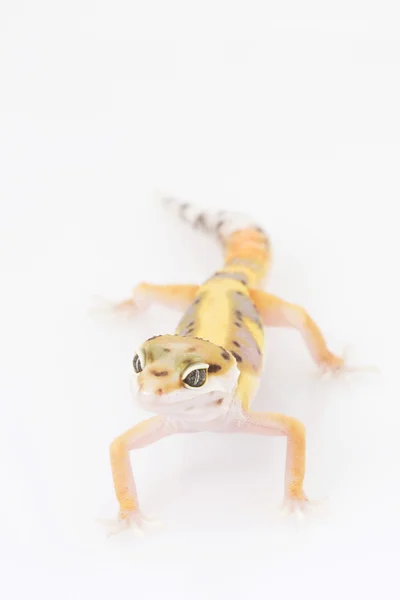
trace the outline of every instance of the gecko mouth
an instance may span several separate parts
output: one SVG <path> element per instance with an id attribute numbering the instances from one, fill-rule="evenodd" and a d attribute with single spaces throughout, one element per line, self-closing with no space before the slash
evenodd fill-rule
<path id="1" fill-rule="evenodd" d="M 221 414 L 226 413 L 230 402 L 229 397 L 225 396 L 219 391 L 212 391 L 205 394 L 184 398 L 179 398 L 179 394 L 166 394 L 161 396 L 151 393 L 138 392 L 137 399 L 140 405 L 144 410 L 164 416 L 174 417 L 192 422 L 201 422 L 213 420 L 221 416 Z"/>

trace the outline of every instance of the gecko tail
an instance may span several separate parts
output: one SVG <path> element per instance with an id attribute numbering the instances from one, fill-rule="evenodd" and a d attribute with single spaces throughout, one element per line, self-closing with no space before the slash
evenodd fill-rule
<path id="1" fill-rule="evenodd" d="M 219 211 L 211 212 L 193 203 L 183 202 L 171 197 L 162 198 L 163 205 L 169 210 L 177 215 L 181 219 L 195 228 L 217 237 L 222 243 L 226 242 L 233 232 L 243 230 L 254 230 L 264 232 L 251 217 L 243 213 L 230 211 Z"/>
<path id="2" fill-rule="evenodd" d="M 265 231 L 250 217 L 239 212 L 223 211 L 210 212 L 191 203 L 183 202 L 167 196 L 162 201 L 165 207 L 175 213 L 184 221 L 196 228 L 214 236 L 223 244 L 225 257 L 224 271 L 243 274 L 243 279 L 249 285 L 258 286 L 263 282 L 270 263 L 270 247 L 269 238 Z"/>

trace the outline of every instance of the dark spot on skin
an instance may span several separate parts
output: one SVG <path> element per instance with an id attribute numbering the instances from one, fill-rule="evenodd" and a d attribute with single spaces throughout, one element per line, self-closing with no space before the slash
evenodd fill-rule
<path id="1" fill-rule="evenodd" d="M 236 310 L 235 313 L 238 320 L 241 320 L 242 318 L 242 313 L 238 310 Z"/>
<path id="2" fill-rule="evenodd" d="M 185 203 L 180 206 L 180 215 L 182 219 L 185 219 L 185 212 L 189 205 L 188 203 Z"/>
<path id="3" fill-rule="evenodd" d="M 237 322 L 233 323 L 239 328 L 241 328 L 241 323 Z"/>
<path id="4" fill-rule="evenodd" d="M 192 320 L 191 322 L 187 324 L 187 329 L 193 328 L 195 324 L 194 320 L 193 322 Z"/>
<path id="5" fill-rule="evenodd" d="M 167 353 L 169 353 L 171 350 L 168 348 L 163 348 L 163 351 Z"/>
<path id="6" fill-rule="evenodd" d="M 157 377 L 164 377 L 168 375 L 170 373 L 167 371 L 161 371 L 151 370 L 150 373 Z"/>
<path id="7" fill-rule="evenodd" d="M 216 226 L 216 230 L 219 231 L 219 229 L 223 226 L 224 222 L 225 221 L 221 220 L 217 222 Z"/>
<path id="8" fill-rule="evenodd" d="M 187 332 L 182 335 L 187 336 L 193 333 L 194 329 L 195 328 L 189 328 L 191 329 L 187 329 L 186 331 Z"/>
<path id="9" fill-rule="evenodd" d="M 225 350 L 223 348 L 223 351 L 221 353 L 222 358 L 226 359 L 224 360 L 229 360 L 230 358 L 230 357 L 229 353 Z"/>
<path id="10" fill-rule="evenodd" d="M 191 347 L 187 349 L 187 352 L 195 352 L 196 350 L 196 348 L 195 347 Z"/>
<path id="11" fill-rule="evenodd" d="M 208 372 L 211 373 L 215 373 L 221 370 L 221 366 L 216 364 L 211 364 L 210 366 L 209 364 Z"/>
<path id="12" fill-rule="evenodd" d="M 261 355 L 262 354 L 260 349 L 257 344 L 256 349 L 258 354 Z"/>
<path id="13" fill-rule="evenodd" d="M 194 222 L 194 228 L 201 227 L 205 229 L 207 228 L 207 227 L 204 214 L 200 214 L 196 219 Z"/>
<path id="14" fill-rule="evenodd" d="M 240 348 L 240 344 L 236 341 L 234 339 L 232 343 L 237 347 Z"/>
<path id="15" fill-rule="evenodd" d="M 237 291 L 236 294 L 242 296 L 244 296 L 244 293 L 240 291 Z"/>
<path id="16" fill-rule="evenodd" d="M 222 404 L 223 400 L 223 398 L 221 398 L 217 400 L 216 403 L 218 405 Z"/>
<path id="17" fill-rule="evenodd" d="M 232 354 L 238 363 L 242 362 L 242 357 L 235 352 L 236 351 L 231 351 Z"/>
<path id="18" fill-rule="evenodd" d="M 240 283 L 245 286 L 247 285 L 247 279 L 246 275 L 242 272 L 224 271 L 218 271 L 207 281 L 211 281 L 214 279 L 231 279 L 236 281 Z"/>
<path id="19" fill-rule="evenodd" d="M 200 298 L 196 298 L 193 303 L 195 305 L 196 305 L 200 302 Z"/>

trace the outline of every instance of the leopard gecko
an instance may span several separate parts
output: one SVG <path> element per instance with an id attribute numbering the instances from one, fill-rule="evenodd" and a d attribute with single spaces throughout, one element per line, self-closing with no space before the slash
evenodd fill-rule
<path id="1" fill-rule="evenodd" d="M 300 332 L 315 362 L 324 370 L 337 371 L 343 369 L 344 361 L 329 350 L 320 329 L 305 310 L 261 289 L 270 264 L 270 241 L 265 231 L 244 214 L 223 211 L 210 213 L 190 204 L 168 199 L 165 204 L 193 227 L 215 235 L 224 248 L 224 266 L 201 285 L 160 285 L 141 283 L 134 288 L 130 298 L 115 306 L 119 310 L 143 311 L 153 302 L 184 312 L 174 334 L 156 335 L 145 341 L 134 355 L 132 369 L 132 387 L 140 406 L 154 415 L 119 435 L 110 445 L 111 468 L 119 512 L 117 522 L 121 528 L 134 524 L 140 526 L 144 517 L 141 511 L 130 461 L 130 451 L 146 446 L 172 434 L 196 432 L 244 433 L 286 437 L 287 443 L 284 492 L 284 503 L 289 511 L 302 513 L 309 501 L 304 490 L 306 436 L 304 424 L 293 417 L 273 412 L 256 412 L 250 407 L 259 385 L 263 367 L 264 326 L 292 327 Z"/>

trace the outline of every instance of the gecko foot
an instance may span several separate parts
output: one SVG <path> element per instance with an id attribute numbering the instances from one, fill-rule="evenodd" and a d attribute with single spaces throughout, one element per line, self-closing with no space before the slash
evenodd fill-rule
<path id="1" fill-rule="evenodd" d="M 303 497 L 299 498 L 290 497 L 286 496 L 280 508 L 281 515 L 284 516 L 293 515 L 299 520 L 303 520 L 305 516 L 305 513 L 308 507 L 309 501 L 307 497 L 304 494 Z"/>
<path id="2" fill-rule="evenodd" d="M 139 308 L 132 298 L 130 298 L 120 302 L 114 302 L 100 296 L 93 296 L 92 298 L 90 307 L 88 311 L 90 315 L 115 315 L 127 317 L 133 317 L 141 312 Z"/>
<path id="3" fill-rule="evenodd" d="M 304 494 L 299 498 L 290 497 L 286 496 L 280 508 L 280 512 L 282 516 L 294 516 L 299 522 L 305 519 L 306 514 L 309 514 L 315 510 L 320 509 L 322 505 L 326 503 L 326 498 L 317 501 L 311 500 Z"/>
<path id="4" fill-rule="evenodd" d="M 292 516 L 296 517 L 298 521 L 302 521 L 306 515 L 316 511 L 320 511 L 322 507 L 326 504 L 327 498 L 323 498 L 319 500 L 310 500 L 303 491 L 301 492 L 298 497 L 295 497 L 290 495 L 286 495 L 280 508 L 280 512 L 282 516 Z"/>
<path id="5" fill-rule="evenodd" d="M 343 376 L 346 378 L 351 375 L 359 373 L 379 374 L 380 372 L 379 368 L 374 365 L 351 365 L 352 362 L 351 357 L 351 346 L 347 345 L 343 351 L 342 356 L 337 356 L 329 352 L 322 358 L 320 365 L 319 377 L 325 378 L 336 375 Z"/>
<path id="6" fill-rule="evenodd" d="M 146 530 L 150 527 L 159 524 L 159 521 L 152 516 L 144 515 L 140 510 L 135 510 L 123 515 L 119 514 L 116 519 L 98 519 L 98 522 L 102 524 L 106 529 L 108 537 L 119 533 L 126 530 L 131 529 L 141 536 L 143 536 Z"/>

